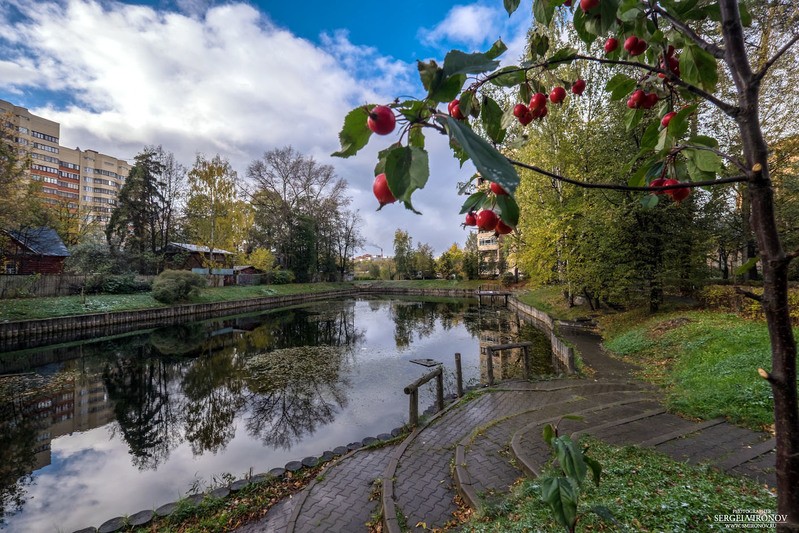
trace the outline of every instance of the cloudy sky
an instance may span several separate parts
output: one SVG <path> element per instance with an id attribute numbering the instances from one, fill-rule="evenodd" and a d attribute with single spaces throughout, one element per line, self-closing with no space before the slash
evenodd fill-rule
<path id="1" fill-rule="evenodd" d="M 500 0 L 480 0 L 471 3 L 414 0 L 379 2 L 373 0 L 305 1 L 254 0 L 249 2 L 202 0 L 101 1 L 97 0 L 0 0 L 0 98 L 61 123 L 61 145 L 97 150 L 120 158 L 132 158 L 146 144 L 161 144 L 189 167 L 197 152 L 227 156 L 243 179 L 247 165 L 266 151 L 288 145 L 336 168 L 338 174 L 348 181 L 354 206 L 364 218 L 363 233 L 371 245 L 364 251 L 391 253 L 394 230 L 401 228 L 409 231 L 415 242 L 427 242 L 439 253 L 455 242 L 465 242 L 455 184 L 475 172 L 469 165 L 461 169 L 450 154 L 444 138 L 428 138 L 432 172 L 427 187 L 414 195 L 414 205 L 424 216 L 415 215 L 396 204 L 379 211 L 371 191 L 376 153 L 395 140 L 392 136 L 374 138 L 358 156 L 344 160 L 329 155 L 338 148 L 338 134 L 347 111 L 360 104 L 387 102 L 398 96 L 420 96 L 415 60 L 442 59 L 448 50 L 483 51 L 500 36 L 511 47 L 505 61 L 518 59 L 529 20 L 531 0 L 523 1 L 519 11 L 509 19 Z"/>

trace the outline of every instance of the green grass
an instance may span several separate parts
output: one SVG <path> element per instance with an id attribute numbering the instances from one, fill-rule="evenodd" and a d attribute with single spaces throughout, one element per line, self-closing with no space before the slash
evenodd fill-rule
<path id="1" fill-rule="evenodd" d="M 629 361 L 643 366 L 641 376 L 666 388 L 669 407 L 688 416 L 705 419 L 723 416 L 736 423 L 757 429 L 768 428 L 773 422 L 773 400 L 770 387 L 757 373 L 758 368 L 771 368 L 768 330 L 765 323 L 743 319 L 735 315 L 709 311 L 673 311 L 648 317 L 636 312 L 606 318 L 601 321 L 605 338 L 605 347 Z"/>
<path id="2" fill-rule="evenodd" d="M 168 306 L 153 299 L 149 293 L 129 295 L 104 295 L 70 296 L 0 300 L 0 320 L 18 320 L 50 318 L 82 314 L 138 310 Z M 319 283 L 247 286 L 235 286 L 203 289 L 200 295 L 188 303 L 207 303 L 242 300 L 267 296 L 277 296 L 299 294 L 307 294 L 361 286 L 427 289 L 476 289 L 480 281 L 416 280 L 406 281 L 386 281 L 343 283 Z"/>
<path id="3" fill-rule="evenodd" d="M 603 468 L 599 488 L 588 479 L 580 497 L 578 531 L 611 531 L 615 532 L 664 531 L 675 532 L 721 530 L 713 521 L 713 514 L 730 514 L 735 509 L 776 509 L 776 499 L 770 492 L 752 480 L 731 476 L 703 466 L 698 467 L 675 461 L 664 455 L 649 449 L 612 446 L 593 439 L 584 439 L 590 446 L 590 454 L 599 460 Z M 508 499 L 487 509 L 462 526 L 462 531 L 511 533 L 537 531 L 560 532 L 564 529 L 553 520 L 550 509 L 540 498 L 539 484 L 537 480 L 525 480 L 517 485 Z M 602 520 L 597 514 L 584 511 L 597 507 L 605 507 L 616 522 Z"/>
<path id="4" fill-rule="evenodd" d="M 587 305 L 569 307 L 565 298 L 564 298 L 561 286 L 542 286 L 523 293 L 517 296 L 520 301 L 536 308 L 559 320 L 574 320 L 591 316 L 595 314 Z"/>

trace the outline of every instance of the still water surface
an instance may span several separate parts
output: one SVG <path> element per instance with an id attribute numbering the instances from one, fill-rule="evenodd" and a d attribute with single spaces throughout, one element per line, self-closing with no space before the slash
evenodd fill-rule
<path id="1" fill-rule="evenodd" d="M 447 393 L 454 392 L 454 352 L 462 353 L 465 383 L 474 385 L 481 380 L 480 345 L 533 339 L 541 347 L 532 372 L 542 374 L 550 372 L 547 340 L 540 332 L 504 310 L 480 308 L 468 300 L 427 301 L 375 298 L 318 302 L 283 310 L 169 327 L 67 346 L 1 356 L 51 362 L 16 376 L 0 376 L 0 495 L 4 530 L 29 532 L 68 531 L 99 524 L 109 518 L 156 507 L 185 495 L 192 487 L 204 489 L 231 476 L 239 478 L 392 430 L 407 421 L 409 401 L 402 388 L 430 370 L 409 360 L 428 357 L 445 363 Z M 421 390 L 421 408 L 433 403 L 434 390 L 430 386 Z"/>

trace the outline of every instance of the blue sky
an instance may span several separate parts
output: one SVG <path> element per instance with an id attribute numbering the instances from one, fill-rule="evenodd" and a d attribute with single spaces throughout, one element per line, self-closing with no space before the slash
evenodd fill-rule
<path id="1" fill-rule="evenodd" d="M 270 149 L 289 145 L 330 165 L 349 183 L 354 206 L 364 218 L 363 232 L 368 241 L 390 251 L 395 228 L 407 229 L 416 242 L 427 242 L 439 253 L 455 242 L 465 242 L 455 185 L 474 171 L 469 165 L 461 169 L 450 155 L 444 139 L 430 139 L 431 178 L 426 188 L 414 195 L 414 204 L 425 216 L 417 216 L 396 205 L 378 211 L 371 189 L 376 154 L 395 139 L 375 137 L 358 156 L 344 160 L 329 157 L 338 148 L 337 135 L 346 112 L 357 105 L 391 101 L 395 96 L 420 94 L 415 60 L 443 57 L 448 49 L 484 50 L 500 36 L 510 47 L 507 62 L 519 57 L 530 18 L 530 0 L 509 19 L 500 0 L 386 2 L 343 0 L 337 2 L 260 0 L 256 2 L 189 0 L 112 2 L 104 0 L 2 0 L 0 26 L 12 30 L 0 33 L 0 98 L 61 123 L 61 144 L 99 151 L 122 158 L 131 158 L 146 144 L 161 144 L 189 167 L 198 153 L 225 155 L 243 179 L 248 164 Z"/>

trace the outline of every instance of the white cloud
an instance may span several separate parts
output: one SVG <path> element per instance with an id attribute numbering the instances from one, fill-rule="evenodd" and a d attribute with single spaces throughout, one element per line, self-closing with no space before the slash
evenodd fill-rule
<path id="1" fill-rule="evenodd" d="M 248 164 L 269 149 L 290 145 L 324 163 L 331 163 L 349 183 L 354 207 L 361 210 L 366 238 L 390 253 L 395 228 L 408 229 L 415 240 L 429 243 L 440 253 L 453 242 L 464 242 L 454 184 L 474 171 L 458 168 L 443 139 L 431 142 L 431 178 L 427 188 L 415 194 L 414 203 L 424 216 L 417 216 L 399 206 L 389 206 L 377 214 L 371 187 L 377 151 L 396 141 L 396 136 L 376 137 L 359 156 L 343 160 L 328 156 L 338 148 L 338 133 L 348 110 L 362 103 L 389 101 L 399 94 L 412 94 L 419 90 L 415 66 L 381 55 L 377 49 L 352 45 L 344 31 L 321 36 L 321 47 L 292 34 L 246 3 L 232 3 L 203 10 L 203 0 L 189 2 L 190 14 L 162 11 L 148 7 L 85 0 L 47 1 L 16 0 L 15 6 L 30 18 L 15 22 L 11 32 L 0 38 L 4 59 L 0 64 L 0 97 L 19 104 L 18 95 L 48 90 L 53 96 L 49 103 L 30 107 L 32 112 L 61 123 L 61 143 L 131 159 L 145 144 L 161 144 L 190 166 L 197 152 L 227 156 L 242 177 Z"/>
<path id="2" fill-rule="evenodd" d="M 445 41 L 470 47 L 479 47 L 496 39 L 501 26 L 500 17 L 502 8 L 498 9 L 478 4 L 454 6 L 443 20 L 431 29 L 421 29 L 418 36 L 429 45 L 436 45 Z"/>

